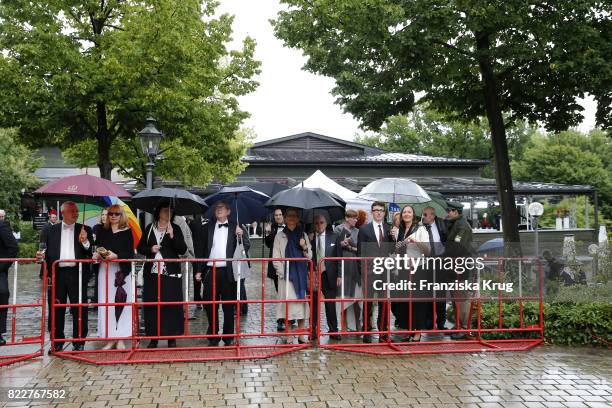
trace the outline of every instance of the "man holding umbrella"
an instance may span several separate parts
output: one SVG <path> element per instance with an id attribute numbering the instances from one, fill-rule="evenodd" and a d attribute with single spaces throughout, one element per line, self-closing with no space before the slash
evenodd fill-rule
<path id="1" fill-rule="evenodd" d="M 204 232 L 205 244 L 199 246 L 200 253 L 196 253 L 196 258 L 219 259 L 233 258 L 238 242 L 242 241 L 246 252 L 251 245 L 248 237 L 240 226 L 228 220 L 231 212 L 229 205 L 224 201 L 216 201 L 214 209 L 215 222 L 210 222 L 204 226 Z M 221 300 L 225 301 L 236 300 L 237 288 L 237 283 L 235 279 L 231 262 L 220 261 L 214 262 L 210 261 L 205 265 L 199 266 L 195 279 L 204 281 L 204 301 Z M 225 302 L 222 306 L 224 319 L 223 324 L 223 335 L 234 334 L 234 322 L 235 304 Z M 208 320 L 207 334 L 216 336 L 219 330 L 218 305 L 206 304 L 205 309 Z M 227 347 L 234 343 L 234 337 L 227 336 L 222 339 Z M 217 337 L 209 337 L 209 345 L 217 346 L 221 340 Z M 213 287 L 213 270 L 215 282 Z M 213 331 L 213 321 L 215 326 Z"/>
<path id="2" fill-rule="evenodd" d="M 50 227 L 45 237 L 46 251 L 37 251 L 37 258 L 41 260 L 45 258 L 48 268 L 52 268 L 53 262 L 59 260 L 67 260 L 90 259 L 92 255 L 91 246 L 93 239 L 91 228 L 76 222 L 79 216 L 77 205 L 71 201 L 66 201 L 61 205 L 62 222 Z M 67 298 L 73 303 L 81 303 L 83 299 L 79 299 L 79 268 L 76 262 L 61 262 L 57 265 L 55 281 L 55 293 L 56 303 L 67 304 Z M 86 338 L 88 331 L 88 308 L 84 305 L 80 315 L 78 307 L 72 307 L 73 325 L 73 338 Z M 64 339 L 65 307 L 56 307 L 54 311 L 55 329 L 55 340 Z M 82 272 L 82 279 L 81 296 L 85 296 L 87 288 L 89 265 L 83 263 Z M 79 341 L 73 343 L 74 351 L 80 351 L 84 349 L 84 342 Z M 61 351 L 64 343 L 56 341 L 52 351 Z M 52 312 L 51 308 L 52 289 L 50 285 L 48 293 L 50 316 Z M 79 315 L 81 319 L 81 331 L 79 334 Z M 51 319 L 49 319 L 49 330 L 51 330 Z"/>

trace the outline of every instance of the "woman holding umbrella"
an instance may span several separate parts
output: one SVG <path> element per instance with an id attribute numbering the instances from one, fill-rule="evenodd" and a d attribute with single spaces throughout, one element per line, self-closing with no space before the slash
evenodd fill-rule
<path id="1" fill-rule="evenodd" d="M 162 259 L 175 259 L 186 252 L 187 248 L 183 235 L 179 226 L 172 222 L 174 216 L 171 211 L 169 202 L 163 202 L 156 207 L 154 214 L 154 221 L 145 228 L 144 234 L 138 246 L 138 253 L 145 255 L 147 259 L 153 259 L 158 262 L 149 262 L 145 263 L 144 271 L 143 302 L 157 302 L 158 298 L 163 302 L 183 301 L 181 268 L 179 263 L 171 262 L 165 263 Z M 165 305 L 159 306 L 144 306 L 144 320 L 146 337 L 183 335 L 184 330 L 184 311 L 182 305 Z M 158 340 L 154 339 L 149 342 L 148 348 L 157 348 Z M 176 347 L 176 339 L 168 339 L 168 347 Z M 158 328 L 158 309 L 160 314 L 160 324 Z"/>
<path id="2" fill-rule="evenodd" d="M 115 204 L 108 208 L 103 226 L 97 230 L 95 244 L 98 249 L 93 255 L 93 259 L 97 261 L 101 260 L 110 261 L 117 259 L 132 259 L 134 254 L 134 245 L 132 233 L 128 225 L 128 218 L 121 206 Z M 116 263 L 104 262 L 98 270 L 98 286 L 97 290 L 99 303 L 128 303 L 133 302 L 133 294 L 131 290 L 131 263 Z M 123 306 L 100 306 L 98 310 L 98 335 L 102 338 L 115 338 L 130 337 L 132 333 L 132 308 Z M 125 343 L 121 340 L 108 342 L 102 349 L 125 349 Z"/>
<path id="3" fill-rule="evenodd" d="M 273 258 L 312 258 L 312 249 L 307 235 L 298 224 L 299 218 L 298 210 L 294 208 L 288 208 L 285 212 L 285 218 L 286 228 L 278 231 L 275 238 L 273 248 Z M 305 299 L 308 288 L 308 264 L 304 261 L 274 261 L 273 265 L 279 278 L 278 299 L 283 300 Z M 298 330 L 303 330 L 305 319 L 309 317 L 310 308 L 308 302 L 290 302 L 287 307 L 285 303 L 277 303 L 277 319 L 297 320 Z M 298 343 L 306 343 L 307 339 L 302 336 L 298 338 Z M 288 264 L 289 270 L 285 270 Z"/>

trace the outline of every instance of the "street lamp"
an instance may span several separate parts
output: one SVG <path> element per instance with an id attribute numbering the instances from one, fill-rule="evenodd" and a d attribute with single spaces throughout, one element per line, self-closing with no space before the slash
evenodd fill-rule
<path id="1" fill-rule="evenodd" d="M 155 125 L 156 121 L 153 117 L 148 117 L 145 122 L 145 126 L 139 133 L 140 142 L 143 153 L 147 158 L 146 169 L 146 189 L 153 189 L 153 176 L 152 176 L 154 165 L 154 161 L 159 153 L 161 140 L 163 137 L 163 133 L 157 129 Z"/>
<path id="2" fill-rule="evenodd" d="M 532 202 L 528 207 L 528 212 L 534 219 L 533 225 L 534 225 L 535 234 L 534 238 L 535 244 L 535 257 L 538 258 L 539 254 L 539 247 L 538 224 L 538 218 L 544 213 L 544 208 L 542 204 L 538 202 Z"/>

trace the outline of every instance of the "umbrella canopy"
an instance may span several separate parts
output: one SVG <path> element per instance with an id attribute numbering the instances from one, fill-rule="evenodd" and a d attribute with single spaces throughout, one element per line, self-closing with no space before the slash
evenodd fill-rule
<path id="1" fill-rule="evenodd" d="M 161 204 L 169 203 L 175 215 L 189 215 L 202 213 L 209 207 L 202 198 L 184 190 L 169 188 L 157 188 L 155 189 L 142 191 L 133 197 L 131 202 L 133 206 L 141 210 L 151 213 Z"/>
<path id="2" fill-rule="evenodd" d="M 369 200 L 380 201 L 388 203 L 400 203 L 411 204 L 422 203 L 431 201 L 430 197 L 424 189 L 411 180 L 398 178 L 383 178 L 372 182 L 363 188 L 357 197 L 362 199 Z"/>
<path id="3" fill-rule="evenodd" d="M 289 189 L 276 194 L 265 203 L 265 207 L 272 208 L 278 207 L 281 208 L 287 208 L 291 207 L 306 210 L 326 210 L 329 216 L 332 220 L 339 219 L 344 216 L 344 208 L 346 204 L 341 198 L 334 194 L 318 188 L 297 187 Z M 310 221 L 314 218 L 314 212 L 303 212 L 302 217 L 303 220 Z"/>
<path id="4" fill-rule="evenodd" d="M 265 194 L 270 197 L 274 196 L 277 193 L 289 189 L 287 185 L 282 184 L 273 182 L 257 182 L 248 184 L 242 183 L 233 183 L 232 185 L 233 187 L 240 186 L 246 186 L 254 190 Z"/>
<path id="5" fill-rule="evenodd" d="M 48 195 L 73 196 L 84 196 L 97 197 L 104 196 L 131 197 L 131 194 L 121 187 L 110 181 L 99 177 L 92 176 L 87 174 L 79 175 L 66 177 L 53 181 L 41 187 L 34 192 L 35 194 Z"/>
<path id="6" fill-rule="evenodd" d="M 478 253 L 494 253 L 498 254 L 503 255 L 504 243 L 503 238 L 496 238 L 487 241 L 482 244 L 477 250 Z"/>
<path id="7" fill-rule="evenodd" d="M 430 197 L 432 201 L 421 203 L 416 203 L 412 205 L 415 210 L 416 215 L 420 217 L 424 208 L 429 207 L 434 208 L 437 216 L 443 218 L 445 217 L 446 211 L 447 203 L 443 195 L 437 192 L 427 191 L 427 193 Z"/>
<path id="8" fill-rule="evenodd" d="M 231 207 L 230 221 L 243 224 L 248 224 L 266 219 L 269 212 L 268 208 L 264 207 L 264 203 L 268 201 L 270 197 L 263 193 L 246 186 L 241 186 L 237 187 L 223 187 L 219 192 L 205 198 L 204 200 L 210 207 L 206 213 L 206 217 L 210 219 L 214 219 L 214 204 L 219 201 L 224 201 Z"/>
<path id="9" fill-rule="evenodd" d="M 84 224 L 92 228 L 99 223 L 102 210 L 114 204 L 116 204 L 122 207 L 128 218 L 128 225 L 132 233 L 134 249 L 136 248 L 142 235 L 142 230 L 135 215 L 127 204 L 117 197 L 105 196 L 100 198 L 102 199 L 101 203 L 86 203 L 88 204 L 76 203 L 80 213 L 83 214 Z"/>

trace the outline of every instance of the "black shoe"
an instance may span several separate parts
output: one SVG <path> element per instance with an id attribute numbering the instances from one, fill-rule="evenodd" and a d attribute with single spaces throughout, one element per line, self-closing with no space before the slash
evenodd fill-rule
<path id="1" fill-rule="evenodd" d="M 208 341 L 208 345 L 212 347 L 215 347 L 219 345 L 220 341 L 220 339 L 216 338 L 209 338 Z"/>
<path id="2" fill-rule="evenodd" d="M 76 351 L 83 351 L 84 349 L 84 344 L 80 343 L 75 343 L 77 344 L 73 344 L 73 350 Z"/>
<path id="3" fill-rule="evenodd" d="M 337 334 L 331 334 L 333 335 L 329 335 L 329 337 L 331 340 L 335 340 L 337 341 L 341 340 L 341 336 Z"/>
<path id="4" fill-rule="evenodd" d="M 370 335 L 363 335 L 363 343 L 372 343 L 372 336 Z"/>
<path id="5" fill-rule="evenodd" d="M 151 349 L 159 347 L 158 346 L 158 340 L 150 340 L 149 345 L 148 343 L 147 348 Z"/>
<path id="6" fill-rule="evenodd" d="M 380 335 L 379 338 L 379 343 L 387 343 L 389 339 L 390 338 L 386 335 Z"/>
<path id="7" fill-rule="evenodd" d="M 277 321 L 277 330 L 278 332 L 282 332 L 285 331 L 285 321 L 281 319 Z"/>
<path id="8" fill-rule="evenodd" d="M 462 340 L 466 339 L 466 334 L 464 333 L 451 333 L 450 338 L 453 340 Z"/>
<path id="9" fill-rule="evenodd" d="M 241 307 L 240 311 L 241 315 L 242 316 L 246 316 L 248 313 L 248 308 L 246 307 Z"/>
<path id="10" fill-rule="evenodd" d="M 223 340 L 223 341 L 226 347 L 227 346 L 232 346 L 234 343 L 234 339 L 232 338 L 226 338 L 224 339 Z"/>
<path id="11" fill-rule="evenodd" d="M 54 346 L 51 347 L 48 352 L 49 354 L 53 354 L 55 352 L 59 352 L 63 351 L 63 343 L 55 343 Z"/>
<path id="12" fill-rule="evenodd" d="M 168 342 L 168 348 L 175 348 L 176 346 L 176 340 L 174 339 L 169 339 Z"/>
<path id="13" fill-rule="evenodd" d="M 196 306 L 197 311 L 198 310 L 203 310 L 203 305 L 199 304 Z"/>
<path id="14" fill-rule="evenodd" d="M 6 340 L 0 335 L 0 346 L 4 346 L 6 344 Z"/>
<path id="15" fill-rule="evenodd" d="M 438 323 L 437 325 L 437 329 L 440 330 L 444 330 L 446 329 L 445 324 L 445 322 L 441 322 L 443 323 Z"/>

